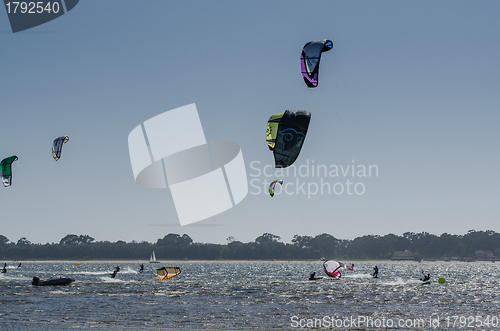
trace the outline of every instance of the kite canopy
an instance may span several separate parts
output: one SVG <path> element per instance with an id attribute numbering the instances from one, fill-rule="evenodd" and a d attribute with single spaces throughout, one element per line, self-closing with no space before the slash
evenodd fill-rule
<path id="1" fill-rule="evenodd" d="M 275 114 L 270 117 L 267 124 L 266 140 L 269 148 L 271 151 L 274 150 L 275 146 L 277 133 L 278 131 L 278 127 L 282 117 L 283 117 L 283 113 L 278 113 L 280 114 Z"/>
<path id="2" fill-rule="evenodd" d="M 285 113 L 272 115 L 268 121 L 267 128 L 267 142 L 270 150 L 272 150 L 274 154 L 276 168 L 285 168 L 293 164 L 297 158 L 301 150 L 310 123 L 311 113 L 304 110 L 291 111 L 286 109 Z"/>
<path id="3" fill-rule="evenodd" d="M 14 155 L 15 156 L 8 157 L 4 159 L 0 162 L 0 175 L 4 186 L 7 187 L 11 185 L 12 181 L 12 169 L 11 165 L 14 161 L 18 160 L 18 157 Z"/>
<path id="4" fill-rule="evenodd" d="M 341 276 L 341 272 L 340 274 L 339 270 L 342 266 L 342 264 L 340 262 L 332 260 L 328 260 L 323 263 L 323 266 L 326 274 L 330 277 L 335 278 L 340 278 Z"/>
<path id="5" fill-rule="evenodd" d="M 308 87 L 311 88 L 317 87 L 318 84 L 319 66 L 320 61 L 322 52 L 330 51 L 333 47 L 333 41 L 326 39 L 322 39 L 324 40 L 312 41 L 306 44 L 303 48 L 301 58 L 301 62 L 302 74 L 305 82 Z"/>
<path id="6" fill-rule="evenodd" d="M 157 269 L 157 272 L 159 280 L 164 280 L 169 279 L 176 276 L 180 274 L 181 272 L 180 268 L 176 267 L 165 267 Z"/>
<path id="7" fill-rule="evenodd" d="M 354 267 L 354 264 L 350 263 L 352 264 L 347 264 L 343 265 L 345 269 L 350 270 L 348 271 L 353 271 Z"/>
<path id="8" fill-rule="evenodd" d="M 279 179 L 272 181 L 269 187 L 269 192 L 272 198 L 274 195 L 274 189 L 277 183 L 283 184 L 283 180 Z"/>
<path id="9" fill-rule="evenodd" d="M 52 153 L 53 157 L 56 161 L 60 159 L 62 150 L 63 143 L 67 143 L 68 140 L 69 142 L 69 137 L 67 136 L 63 136 L 56 138 L 53 142 Z"/>

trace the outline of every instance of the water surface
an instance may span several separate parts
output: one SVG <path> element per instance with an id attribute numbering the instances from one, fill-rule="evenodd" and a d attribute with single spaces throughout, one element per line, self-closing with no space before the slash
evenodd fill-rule
<path id="1" fill-rule="evenodd" d="M 326 276 L 322 270 L 322 262 L 291 262 L 285 261 L 263 262 L 204 262 L 175 261 L 159 264 L 145 263 L 145 272 L 139 273 L 139 262 L 83 262 L 79 264 L 66 262 L 24 262 L 19 270 L 13 262 L 5 274 L 0 274 L 0 324 L 2 329 L 15 330 L 20 329 L 55 330 L 77 329 L 84 330 L 108 330 L 207 329 L 239 330 L 244 329 L 308 329 L 312 328 L 333 330 L 336 322 L 339 330 L 365 330 L 382 329 L 397 330 L 431 329 L 432 324 L 435 330 L 500 330 L 499 287 L 500 264 L 488 262 L 463 263 L 459 262 L 367 262 L 345 261 L 355 263 L 354 271 L 344 270 L 342 278 L 334 280 L 325 278 L 315 281 L 308 281 L 309 273 L 316 271 L 318 276 Z M 44 279 L 56 274 L 76 278 L 73 285 L 37 287 L 30 285 L 34 275 Z M 162 266 L 179 266 L 182 274 L 167 281 L 158 281 L 155 268 Z M 433 282 L 423 286 L 418 279 L 423 271 L 431 274 Z M 375 264 L 379 267 L 379 279 L 373 279 L 370 275 Z M 118 264 L 122 269 L 113 280 L 109 275 Z M 446 284 L 437 284 L 438 277 L 446 278 Z"/>

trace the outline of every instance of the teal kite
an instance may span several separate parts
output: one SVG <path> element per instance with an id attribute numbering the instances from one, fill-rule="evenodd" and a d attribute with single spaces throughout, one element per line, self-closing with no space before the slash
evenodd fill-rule
<path id="1" fill-rule="evenodd" d="M 18 160 L 18 157 L 14 155 L 15 156 L 8 157 L 4 159 L 0 162 L 0 175 L 4 186 L 6 187 L 11 186 L 12 180 L 12 168 L 11 166 L 14 161 Z"/>

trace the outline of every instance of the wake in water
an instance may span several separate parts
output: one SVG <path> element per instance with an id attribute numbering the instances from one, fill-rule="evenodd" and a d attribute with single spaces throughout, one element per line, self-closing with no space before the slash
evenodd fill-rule
<path id="1" fill-rule="evenodd" d="M 370 279 L 374 277 L 370 274 L 350 274 L 348 275 L 342 275 L 343 278 L 363 279 Z"/>
<path id="2" fill-rule="evenodd" d="M 103 282 L 106 283 L 126 283 L 137 282 L 134 280 L 124 280 L 117 278 L 103 277 L 98 278 Z"/>
<path id="3" fill-rule="evenodd" d="M 408 285 L 421 284 L 423 283 L 419 280 L 412 279 L 406 280 L 404 280 L 400 277 L 396 277 L 395 281 L 393 282 L 381 282 L 382 285 L 392 286 L 403 285 Z"/>
<path id="4" fill-rule="evenodd" d="M 0 274 L 0 282 L 15 281 L 31 281 L 32 278 L 23 276 L 21 275 L 14 275 L 10 274 L 6 273 L 8 274 Z"/>
<path id="5" fill-rule="evenodd" d="M 106 270 L 102 270 L 100 271 L 86 271 L 72 272 L 72 274 L 89 275 L 100 275 L 109 274 L 110 272 Z"/>

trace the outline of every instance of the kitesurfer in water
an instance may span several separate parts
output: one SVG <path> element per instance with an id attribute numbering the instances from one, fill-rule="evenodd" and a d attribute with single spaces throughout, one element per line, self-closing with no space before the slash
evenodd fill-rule
<path id="1" fill-rule="evenodd" d="M 428 274 L 423 276 L 422 281 L 425 281 L 423 282 L 428 281 L 430 280 L 430 275 L 428 272 Z"/>
<path id="2" fill-rule="evenodd" d="M 378 278 L 378 272 L 379 270 L 377 266 L 376 265 L 373 269 L 374 271 L 373 276 L 374 278 Z"/>
<path id="3" fill-rule="evenodd" d="M 309 280 L 315 280 L 315 276 L 316 272 L 314 272 L 310 274 Z"/>
<path id="4" fill-rule="evenodd" d="M 144 270 L 144 264 L 140 264 L 139 274 L 140 272 L 141 274 Z"/>
<path id="5" fill-rule="evenodd" d="M 111 278 L 115 278 L 117 273 L 120 271 L 120 267 L 118 265 L 113 272 L 114 273 L 110 274 Z"/>
<path id="6" fill-rule="evenodd" d="M 19 263 L 18 267 L 16 268 L 20 268 L 22 264 L 23 263 Z"/>
<path id="7" fill-rule="evenodd" d="M 6 269 L 7 265 L 8 264 L 4 263 L 4 266 L 2 270 L 2 273 L 6 273 L 7 271 L 7 267 Z"/>

